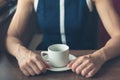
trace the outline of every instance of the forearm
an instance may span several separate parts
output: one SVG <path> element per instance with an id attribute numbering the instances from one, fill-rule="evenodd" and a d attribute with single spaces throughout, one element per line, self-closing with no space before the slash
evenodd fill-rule
<path id="1" fill-rule="evenodd" d="M 120 55 L 120 36 L 116 36 L 118 37 L 111 38 L 102 49 L 105 56 L 106 60 L 108 60 Z"/>
<path id="2" fill-rule="evenodd" d="M 113 5 L 112 0 L 96 0 L 96 3 L 95 3 L 98 13 L 103 24 L 106 30 L 110 36 L 111 37 L 113 37 L 117 35 L 117 36 L 120 35 L 120 20 L 119 16 L 115 10 Z"/>
<path id="3" fill-rule="evenodd" d="M 8 52 L 16 58 L 20 56 L 23 52 L 22 53 L 23 49 L 25 51 L 26 50 L 27 52 L 27 49 L 18 38 L 11 36 L 7 36 L 6 43 L 6 45 Z"/>
<path id="4" fill-rule="evenodd" d="M 95 1 L 95 4 L 99 15 L 104 25 L 104 26 L 111 38 L 106 44 L 104 47 L 99 50 L 100 52 L 101 53 L 97 53 L 101 55 L 102 54 L 106 60 L 106 61 L 119 55 L 120 55 L 120 48 L 119 50 L 120 46 L 120 21 L 119 16 L 114 9 L 114 7 L 112 3 L 112 0 L 92 0 Z"/>
<path id="5" fill-rule="evenodd" d="M 25 51 L 28 51 L 27 48 L 24 47 L 20 39 L 25 31 L 27 25 L 26 24 L 28 23 L 28 19 L 29 20 L 32 13 L 34 9 L 33 7 L 32 0 L 18 0 L 17 7 L 16 11 L 13 17 L 9 27 L 8 29 L 6 41 L 6 46 L 10 54 L 16 57 L 17 57 L 21 54 L 25 53 Z"/>

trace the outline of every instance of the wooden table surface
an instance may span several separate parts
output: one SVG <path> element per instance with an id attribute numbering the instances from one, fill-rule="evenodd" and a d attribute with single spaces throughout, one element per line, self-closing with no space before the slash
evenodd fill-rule
<path id="1" fill-rule="evenodd" d="M 57 72 L 47 71 L 46 73 L 42 74 L 32 77 L 27 77 L 23 75 L 18 66 L 16 59 L 9 55 L 7 54 L 9 53 L 2 53 L 1 51 L 0 56 L 0 80 L 120 80 L 120 57 L 118 57 L 109 61 L 105 63 L 96 75 L 92 78 L 85 78 L 80 75 L 78 75 L 74 73 L 70 70 L 62 72 Z M 73 50 L 71 51 L 70 52 L 70 53 L 76 56 L 80 56 L 86 54 L 92 53 L 95 51 L 93 50 Z M 40 53 L 39 50 L 38 52 Z"/>

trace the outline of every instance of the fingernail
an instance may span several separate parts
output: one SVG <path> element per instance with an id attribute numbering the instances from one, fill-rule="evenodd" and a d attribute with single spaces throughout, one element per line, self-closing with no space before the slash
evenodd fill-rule
<path id="1" fill-rule="evenodd" d="M 35 74 L 31 74 L 31 76 L 35 76 Z"/>
<path id="2" fill-rule="evenodd" d="M 39 75 L 38 71 L 36 74 Z"/>
<path id="3" fill-rule="evenodd" d="M 31 75 L 24 75 L 28 77 Z"/>
<path id="4" fill-rule="evenodd" d="M 68 68 L 72 68 L 68 65 L 67 66 Z"/>
<path id="5" fill-rule="evenodd" d="M 89 75 L 84 76 L 87 78 L 89 78 Z"/>
<path id="6" fill-rule="evenodd" d="M 76 72 L 74 70 L 71 71 Z"/>

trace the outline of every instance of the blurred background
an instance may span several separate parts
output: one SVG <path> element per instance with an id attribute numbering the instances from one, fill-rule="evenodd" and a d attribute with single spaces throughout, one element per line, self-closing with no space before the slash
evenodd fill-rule
<path id="1" fill-rule="evenodd" d="M 13 15 L 15 11 L 16 7 L 17 0 L 0 0 L 0 52 L 3 51 L 5 51 L 5 42 L 6 32 L 9 25 L 9 21 L 10 22 Z"/>

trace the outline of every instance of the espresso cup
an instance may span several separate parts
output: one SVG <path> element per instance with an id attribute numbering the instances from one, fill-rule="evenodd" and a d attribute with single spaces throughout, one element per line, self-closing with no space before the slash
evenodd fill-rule
<path id="1" fill-rule="evenodd" d="M 49 56 L 48 57 L 47 61 L 51 63 L 50 64 L 54 67 L 62 67 L 66 66 L 69 62 L 69 47 L 65 44 L 54 44 L 48 47 L 48 51 L 41 51 L 41 55 L 44 60 L 45 54 Z"/>

